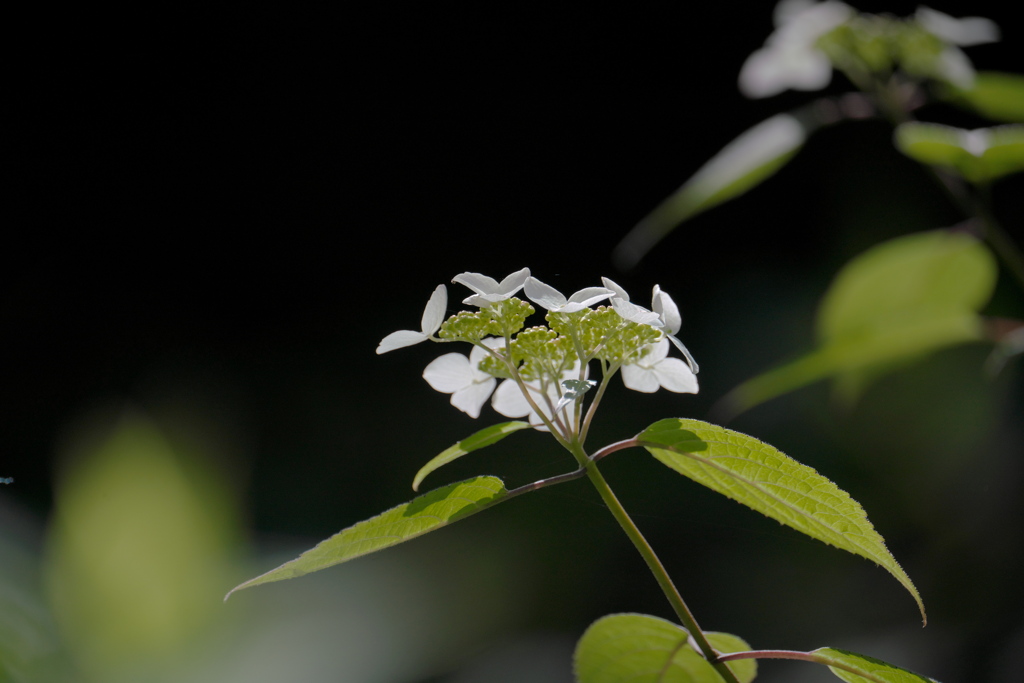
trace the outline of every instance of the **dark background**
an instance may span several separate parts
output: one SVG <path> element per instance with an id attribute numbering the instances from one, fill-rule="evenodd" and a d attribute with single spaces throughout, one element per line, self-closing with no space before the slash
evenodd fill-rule
<path id="1" fill-rule="evenodd" d="M 706 213 L 672 234 L 630 274 L 614 271 L 610 251 L 630 227 L 739 132 L 814 95 L 789 93 L 764 101 L 746 102 L 734 87 L 740 65 L 770 31 L 770 8 L 684 3 L 613 7 L 434 4 L 412 8 L 393 4 L 326 10 L 256 4 L 204 15 L 156 12 L 62 17 L 58 27 L 30 26 L 17 62 L 19 86 L 12 98 L 13 204 L 0 278 L 2 475 L 17 480 L 2 493 L 42 521 L 52 506 L 53 461 L 60 435 L 79 415 L 124 403 L 156 415 L 183 411 L 227 437 L 223 463 L 244 497 L 254 537 L 321 537 L 408 498 L 411 476 L 429 457 L 496 417 L 488 408 L 477 423 L 452 408 L 418 377 L 437 349 L 419 346 L 377 358 L 374 345 L 391 330 L 415 328 L 431 289 L 466 269 L 500 277 L 523 266 L 567 294 L 610 275 L 643 303 L 656 282 L 674 296 L 684 314 L 683 338 L 702 366 L 700 396 L 610 393 L 591 445 L 627 437 L 661 416 L 706 418 L 712 403 L 740 381 L 810 347 L 814 306 L 841 264 L 882 239 L 960 221 L 922 171 L 891 149 L 887 125 L 866 121 L 824 130 L 779 175 L 735 202 Z M 829 407 L 827 387 L 810 388 L 756 409 L 731 424 L 816 467 L 862 502 L 932 609 L 935 644 L 920 660 L 943 680 L 1000 680 L 994 659 L 1023 627 L 1020 570 L 1022 402 L 1019 360 L 992 384 L 979 377 L 987 347 L 948 351 L 873 390 L 851 415 Z M 732 503 L 718 501 L 634 453 L 608 461 L 607 473 L 709 627 L 739 633 L 758 647 L 814 647 L 915 626 L 912 600 L 879 569 L 800 539 Z M 661 595 L 593 495 L 579 482 L 518 501 L 494 517 L 516 525 L 545 572 L 517 632 L 551 631 L 578 635 L 592 619 L 614 610 L 670 615 Z M 432 476 L 434 485 L 478 473 L 500 474 L 511 487 L 573 467 L 552 442 L 529 434 Z M 1022 72 L 1021 34 L 999 2 L 935 3 L 942 12 L 990 16 L 1004 28 L 1004 42 L 967 50 L 979 68 Z M 995 186 L 996 211 L 1019 245 L 1024 243 L 1020 177 Z M 988 313 L 1023 318 L 1024 295 L 1004 278 Z M 975 128 L 985 122 L 953 109 L 933 108 L 921 116 Z M 910 14 L 912 3 L 874 4 L 859 9 Z M 449 287 L 453 311 L 462 290 Z M 829 92 L 849 87 L 838 77 Z"/>

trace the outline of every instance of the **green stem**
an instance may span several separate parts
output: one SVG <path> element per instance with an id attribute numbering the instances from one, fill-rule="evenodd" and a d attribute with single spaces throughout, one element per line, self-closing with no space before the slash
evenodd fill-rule
<path id="1" fill-rule="evenodd" d="M 577 441 L 572 451 L 601 497 L 623 530 L 633 543 L 652 573 L 682 624 L 687 630 L 706 658 L 727 683 L 739 683 L 732 672 L 723 662 L 718 661 L 718 657 L 654 551 L 614 494 L 593 460 L 589 458 Z"/>

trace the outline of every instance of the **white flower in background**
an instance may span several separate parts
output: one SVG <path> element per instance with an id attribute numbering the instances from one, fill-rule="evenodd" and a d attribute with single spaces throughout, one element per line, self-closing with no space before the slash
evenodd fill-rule
<path id="1" fill-rule="evenodd" d="M 771 96 L 789 89 L 809 91 L 823 88 L 831 81 L 832 65 L 827 55 L 816 47 L 817 40 L 853 16 L 854 10 L 844 3 L 833 0 L 817 3 L 812 0 L 782 0 L 775 8 L 774 17 L 776 29 L 767 39 L 764 47 L 751 54 L 742 66 L 739 78 L 739 88 L 744 95 L 751 98 L 761 98 Z"/>
<path id="2" fill-rule="evenodd" d="M 397 349 L 413 345 L 431 338 L 440 327 L 444 319 L 445 310 L 447 305 L 447 292 L 444 285 L 439 285 L 434 291 L 428 301 L 421 319 L 421 331 L 402 330 L 394 332 L 388 335 L 381 341 L 376 349 L 378 355 Z"/>
<path id="3" fill-rule="evenodd" d="M 677 306 L 670 296 L 661 290 L 659 285 L 654 285 L 652 299 L 652 308 L 661 320 L 666 337 L 684 356 L 690 368 L 694 374 L 699 373 L 699 367 L 688 350 L 676 336 L 682 326 L 682 319 Z"/>
<path id="4" fill-rule="evenodd" d="M 1000 41 L 1000 33 L 997 25 L 989 19 L 978 17 L 955 18 L 938 11 L 923 6 L 918 8 L 915 18 L 922 28 L 945 42 L 949 43 L 938 56 L 934 68 L 937 75 L 957 87 L 964 89 L 972 87 L 976 73 L 969 59 L 958 46 L 970 46 Z"/>
<path id="5" fill-rule="evenodd" d="M 603 287 L 593 287 L 585 288 L 576 292 L 567 299 L 563 294 L 554 288 L 530 276 L 525 282 L 524 291 L 527 297 L 535 303 L 551 312 L 566 313 L 572 313 L 582 310 L 615 294 L 613 290 Z"/>
<path id="6" fill-rule="evenodd" d="M 486 307 L 494 303 L 510 298 L 523 287 L 530 274 L 529 268 L 525 268 L 508 276 L 499 283 L 492 278 L 478 273 L 465 272 L 456 276 L 452 281 L 464 285 L 476 293 L 463 300 L 464 304 Z"/>
<path id="7" fill-rule="evenodd" d="M 663 323 L 657 314 L 644 308 L 631 303 L 627 291 L 609 278 L 602 277 L 602 282 L 606 288 L 612 290 L 614 294 L 611 300 L 614 310 L 623 318 L 634 323 L 650 325 L 656 327 L 662 327 Z"/>
<path id="8" fill-rule="evenodd" d="M 696 375 L 681 359 L 667 357 L 670 343 L 664 338 L 648 347 L 648 352 L 636 363 L 625 365 L 621 368 L 623 382 L 627 388 L 644 393 L 653 393 L 662 388 L 678 393 L 698 393 L 698 384 Z"/>
<path id="9" fill-rule="evenodd" d="M 529 403 L 516 382 L 510 379 L 506 379 L 497 388 L 492 399 L 492 406 L 496 412 L 510 418 L 518 418 L 527 417 L 530 424 L 539 431 L 548 431 L 541 418 Z M 563 372 L 558 382 L 549 383 L 546 394 L 552 405 L 557 405 L 560 399 L 558 388 L 562 381 L 579 379 L 579 366 L 577 362 L 572 369 Z M 547 418 L 551 419 L 551 412 L 548 403 L 540 389 L 540 382 L 536 380 L 524 382 L 534 401 Z M 588 370 L 585 375 L 589 374 Z"/>
<path id="10" fill-rule="evenodd" d="M 437 391 L 451 394 L 450 403 L 473 418 L 478 418 L 482 407 L 490 397 L 497 383 L 494 377 L 479 369 L 479 364 L 488 355 L 484 349 L 474 346 L 468 358 L 461 353 L 449 353 L 441 356 L 430 363 L 423 372 L 424 379 Z M 481 341 L 490 348 L 497 348 L 503 345 L 504 341 L 496 338 L 487 338 Z"/>
<path id="11" fill-rule="evenodd" d="M 952 44 L 966 47 L 976 45 L 996 42 L 1000 41 L 1000 32 L 998 26 L 992 21 L 986 18 L 978 17 L 966 17 L 958 19 L 946 14 L 921 5 L 916 11 L 915 18 L 920 25 L 927 31 L 947 42 Z"/>

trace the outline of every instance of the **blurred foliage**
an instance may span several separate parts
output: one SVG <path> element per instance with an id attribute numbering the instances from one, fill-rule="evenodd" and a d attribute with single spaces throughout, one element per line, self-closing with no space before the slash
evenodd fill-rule
<path id="1" fill-rule="evenodd" d="M 138 680 L 146 670 L 173 669 L 174 663 L 194 658 L 186 653 L 202 644 L 226 615 L 215 599 L 231 575 L 233 549 L 239 542 L 237 511 L 228 487 L 199 461 L 177 455 L 152 423 L 138 415 L 127 414 L 108 433 L 96 435 L 96 443 L 78 443 L 79 453 L 70 456 L 57 489 L 57 504 L 48 541 L 48 591 L 64 636 L 88 679 L 96 681 Z"/>
<path id="2" fill-rule="evenodd" d="M 906 236 L 877 245 L 846 265 L 837 275 L 823 298 L 815 321 L 820 348 L 783 366 L 746 381 L 723 398 L 720 409 L 730 416 L 782 394 L 821 379 L 834 378 L 837 395 L 847 406 L 862 393 L 868 383 L 891 368 L 898 367 L 944 347 L 985 339 L 980 312 L 991 296 L 996 282 L 997 264 L 987 248 L 970 234 L 947 231 L 938 231 Z"/>

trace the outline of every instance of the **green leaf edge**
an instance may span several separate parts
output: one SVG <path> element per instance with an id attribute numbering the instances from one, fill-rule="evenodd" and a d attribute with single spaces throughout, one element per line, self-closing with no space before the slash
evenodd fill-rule
<path id="1" fill-rule="evenodd" d="M 415 475 L 412 486 L 413 491 L 418 491 L 421 483 L 427 475 L 445 465 L 469 453 L 494 444 L 514 432 L 531 427 L 528 422 L 520 421 L 510 421 L 490 426 L 478 431 L 453 445 L 430 460 Z"/>
<path id="2" fill-rule="evenodd" d="M 767 401 L 818 381 L 852 372 L 867 372 L 922 358 L 941 349 L 986 339 L 983 324 L 978 312 L 992 296 L 996 286 L 998 266 L 995 258 L 982 242 L 969 235 L 945 230 L 937 230 L 904 235 L 876 245 L 847 262 L 835 276 L 824 294 L 816 316 L 819 346 L 785 364 L 767 370 L 741 383 L 722 398 L 717 408 L 718 414 L 733 417 Z M 890 258 L 897 253 L 919 259 L 924 255 L 931 261 L 939 257 L 975 260 L 988 274 L 972 283 L 975 292 L 970 301 L 964 300 L 953 306 L 944 308 L 942 315 L 934 315 L 934 304 L 926 302 L 906 311 L 925 311 L 926 317 L 901 315 L 881 329 L 876 321 L 860 321 L 861 332 L 836 334 L 835 297 L 847 298 L 851 287 L 859 288 L 865 269 L 875 270 L 880 257 Z M 915 339 L 925 339 L 926 343 L 911 343 Z M 897 312 L 889 311 L 890 318 Z"/>
<path id="3" fill-rule="evenodd" d="M 862 506 L 846 492 L 812 468 L 797 461 L 772 446 L 746 434 L 701 421 L 685 418 L 666 418 L 651 425 L 636 437 L 653 456 L 668 467 L 707 487 L 808 536 L 873 561 L 894 576 L 913 597 L 918 606 L 925 624 L 927 617 L 923 602 L 913 582 L 888 550 L 881 535 L 875 531 Z M 855 517 L 836 511 L 832 512 L 837 516 L 850 521 L 862 537 L 871 539 L 874 548 L 856 543 L 847 534 L 806 512 L 793 508 L 771 492 L 757 486 L 757 482 L 743 481 L 739 475 L 715 465 L 710 459 L 678 448 L 678 441 L 672 445 L 661 443 L 659 447 L 646 444 L 660 444 L 656 437 L 650 437 L 671 423 L 677 423 L 674 431 L 690 430 L 708 447 L 717 444 L 741 445 L 782 459 L 810 477 L 818 488 L 853 506 Z M 752 488 L 757 488 L 762 494 L 789 508 L 799 516 L 813 522 L 812 528 L 825 528 L 831 533 L 818 535 L 796 527 L 774 512 L 771 507 L 757 507 L 749 501 L 739 499 L 726 490 L 720 490 L 706 482 L 696 478 L 684 469 L 677 469 L 671 462 L 673 458 L 660 455 L 657 451 L 665 451 L 694 460 Z M 832 534 L 846 541 L 848 546 L 838 545 Z M 721 434 L 718 438 L 708 438 L 707 430 Z M 745 441 L 742 445 L 728 441 L 729 438 Z M 858 528 L 861 521 L 867 528 Z M 759 466 L 768 467 L 763 462 Z"/>
<path id="4" fill-rule="evenodd" d="M 894 132 L 894 143 L 902 153 L 920 163 L 948 168 L 954 170 L 967 180 L 976 184 L 985 184 L 1014 173 L 1024 170 L 1024 128 L 1019 124 L 1005 124 L 993 127 L 969 130 L 938 123 L 913 121 L 900 124 Z M 965 143 L 971 140 L 984 140 L 984 149 L 972 149 Z M 985 137 L 974 138 L 979 134 Z"/>
<path id="5" fill-rule="evenodd" d="M 593 636 L 595 631 L 607 628 L 610 622 L 617 623 L 628 621 L 642 620 L 648 627 L 656 629 L 664 633 L 679 634 L 681 640 L 678 646 L 669 656 L 670 660 L 675 658 L 677 652 L 685 648 L 707 665 L 706 673 L 713 676 L 716 681 L 721 681 L 721 677 L 701 655 L 688 645 L 689 634 L 685 628 L 678 624 L 662 618 L 640 613 L 617 613 L 602 617 L 592 623 L 577 642 L 573 655 L 573 664 L 574 678 L 579 682 L 580 658 L 580 651 L 584 641 Z M 751 650 L 750 646 L 741 637 L 722 632 L 706 631 L 704 633 L 711 645 L 720 653 L 727 653 Z M 757 663 L 755 659 L 745 659 L 728 662 L 727 665 L 742 683 L 750 683 L 757 675 Z"/>
<path id="6" fill-rule="evenodd" d="M 836 648 L 824 647 L 815 650 L 809 653 L 812 657 L 811 661 L 828 666 L 834 675 L 843 680 L 853 683 L 862 680 L 876 683 L 939 683 L 933 679 L 924 676 L 868 656 Z M 879 669 L 884 673 L 895 673 L 898 677 L 881 677 L 877 675 Z M 867 670 L 861 662 L 866 662 L 873 667 L 884 667 L 881 669 L 875 668 Z M 851 674 L 856 678 L 841 675 L 839 671 Z"/>
<path id="7" fill-rule="evenodd" d="M 501 479 L 491 476 L 479 476 L 436 489 L 370 518 L 357 523 L 322 541 L 313 548 L 274 569 L 238 585 L 225 595 L 225 602 L 234 592 L 262 584 L 295 578 L 399 544 L 460 520 L 507 499 L 508 492 Z M 384 526 L 433 517 L 428 526 L 406 533 L 379 534 L 365 539 L 360 536 L 377 525 Z M 430 506 L 441 506 L 458 501 L 469 503 L 446 514 L 441 510 L 424 511 Z M 355 550 L 346 550 L 345 546 L 363 545 Z M 467 492 L 468 489 L 483 489 L 474 495 Z M 416 512 L 407 514 L 411 508 Z"/>
<path id="8" fill-rule="evenodd" d="M 815 128 L 805 118 L 793 113 L 779 113 L 746 130 L 727 144 L 707 161 L 681 186 L 659 204 L 632 229 L 615 248 L 613 258 L 622 268 L 631 268 L 662 239 L 680 224 L 709 209 L 744 194 L 772 176 L 788 163 L 801 149 Z M 774 135 L 773 145 L 764 143 L 770 135 Z M 750 158 L 759 162 L 751 168 Z M 737 175 L 737 166 L 746 171 Z"/>

